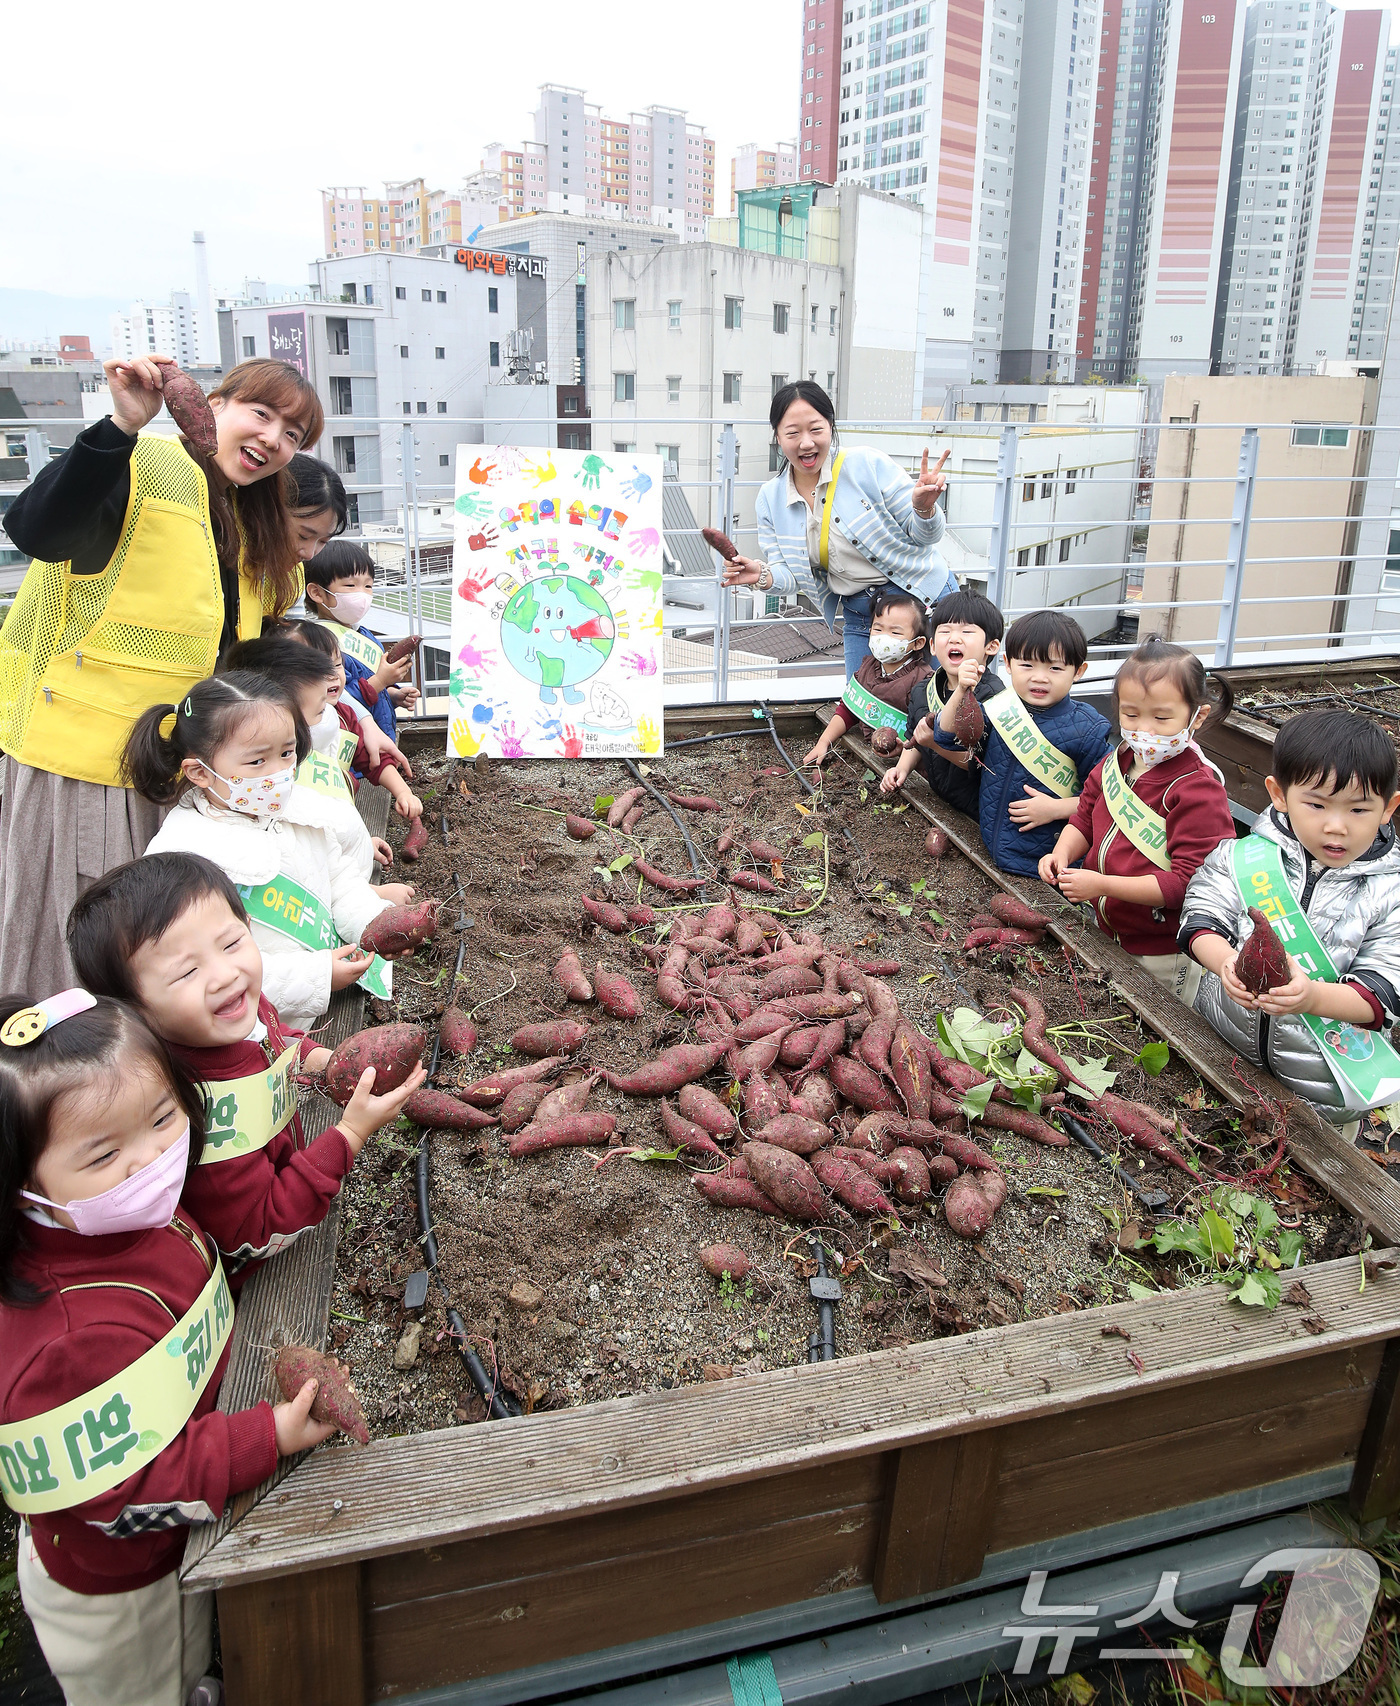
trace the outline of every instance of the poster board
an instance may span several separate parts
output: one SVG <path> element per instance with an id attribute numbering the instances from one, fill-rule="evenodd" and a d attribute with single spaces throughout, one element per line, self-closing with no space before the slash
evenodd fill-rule
<path id="1" fill-rule="evenodd" d="M 504 446 L 458 445 L 457 453 L 448 752 L 455 757 L 634 757 L 661 751 L 663 736 L 662 605 L 662 461 L 660 456 Z"/>

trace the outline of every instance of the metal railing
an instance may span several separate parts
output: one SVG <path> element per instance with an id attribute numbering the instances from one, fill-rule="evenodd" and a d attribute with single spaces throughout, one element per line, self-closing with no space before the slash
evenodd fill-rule
<path id="1" fill-rule="evenodd" d="M 1317 421 L 1300 396 L 1298 419 L 1283 422 L 859 420 L 839 422 L 844 444 L 867 440 L 913 471 L 924 447 L 936 455 L 951 443 L 947 554 L 963 579 L 981 585 L 1006 616 L 1049 605 L 1070 610 L 1086 629 L 1096 674 L 1131 647 L 1142 613 L 1217 668 L 1269 650 L 1378 650 L 1400 642 L 1400 557 L 1388 568 L 1400 440 L 1400 422 Z M 381 587 L 377 603 L 402 614 L 415 631 L 438 628 L 450 607 L 451 574 L 424 569 L 423 511 L 451 504 L 456 478 L 430 479 L 419 464 L 425 445 L 503 443 L 547 453 L 564 432 L 590 432 L 593 450 L 612 456 L 650 427 L 683 447 L 674 486 L 687 495 L 695 527 L 665 530 L 669 567 L 681 567 L 675 549 L 707 524 L 726 531 L 745 555 L 762 555 L 753 499 L 773 475 L 755 467 L 754 447 L 771 443 L 767 418 L 594 413 L 506 421 L 486 416 L 333 416 L 325 436 L 372 435 L 397 466 L 391 479 L 344 479 L 366 514 L 373 499 L 396 509 L 404 566 Z M 663 582 L 663 634 L 709 646 L 710 657 L 667 665 L 668 689 L 706 682 L 717 703 L 762 679 L 767 697 L 809 694 L 815 681 L 843 675 L 838 638 L 825 655 L 784 659 L 766 652 L 775 628 L 823 618 L 801 603 L 764 615 L 740 616 L 714 556 L 712 575 L 667 572 Z M 19 434 L 29 459 L 47 458 L 46 427 L 87 423 L 2 421 L 12 446 Z M 1097 555 L 1059 557 L 1063 540 L 1092 540 Z M 1343 430 L 1344 443 L 1322 444 L 1320 429 Z M 1307 489 L 1321 487 L 1319 511 L 1307 507 Z M 1174 452 L 1177 434 L 1189 434 L 1184 455 Z M 1199 611 L 1216 611 L 1214 624 L 1197 621 Z"/>

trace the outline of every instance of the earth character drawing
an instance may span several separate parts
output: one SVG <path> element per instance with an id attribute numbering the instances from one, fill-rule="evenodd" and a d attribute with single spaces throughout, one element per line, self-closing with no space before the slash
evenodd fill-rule
<path id="1" fill-rule="evenodd" d="M 597 673 L 609 658 L 615 638 L 615 623 L 607 603 L 589 584 L 572 576 L 551 575 L 526 583 L 511 596 L 501 616 L 501 645 L 506 658 L 523 678 L 539 684 L 541 703 L 555 705 L 561 693 L 564 704 L 580 704 L 585 697 L 577 686 Z"/>

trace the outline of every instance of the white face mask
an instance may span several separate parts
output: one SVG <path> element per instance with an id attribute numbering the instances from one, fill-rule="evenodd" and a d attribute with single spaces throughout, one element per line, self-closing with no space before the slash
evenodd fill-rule
<path id="1" fill-rule="evenodd" d="M 329 601 L 329 610 L 334 619 L 349 628 L 357 628 L 372 604 L 373 589 L 358 589 L 341 593 Z"/>
<path id="2" fill-rule="evenodd" d="M 1168 735 L 1147 731 L 1122 731 L 1124 741 L 1128 744 L 1136 759 L 1147 768 L 1180 756 L 1193 745 L 1199 712 L 1186 727 L 1177 733 Z"/>
<path id="3" fill-rule="evenodd" d="M 873 656 L 882 664 L 889 665 L 903 658 L 910 651 L 912 642 L 894 635 L 882 634 L 872 634 L 869 639 L 869 647 Z"/>
<path id="4" fill-rule="evenodd" d="M 310 728 L 313 750 L 323 754 L 329 753 L 335 745 L 341 726 L 333 706 L 327 704 L 318 719 Z"/>
<path id="5" fill-rule="evenodd" d="M 218 802 L 236 812 L 257 817 L 268 817 L 279 813 L 285 809 L 295 783 L 295 768 L 287 769 L 257 777 L 224 777 L 210 768 L 210 772 L 230 790 L 228 800 Z"/>

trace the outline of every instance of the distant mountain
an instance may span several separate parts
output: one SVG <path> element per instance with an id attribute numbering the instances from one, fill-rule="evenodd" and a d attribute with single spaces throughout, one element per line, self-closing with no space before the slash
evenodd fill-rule
<path id="1" fill-rule="evenodd" d="M 130 308 L 131 297 L 73 297 L 42 291 L 0 287 L 0 348 L 6 341 L 25 342 L 56 340 L 61 333 L 87 334 L 95 351 L 105 350 L 109 342 L 109 320 L 112 313 Z"/>

